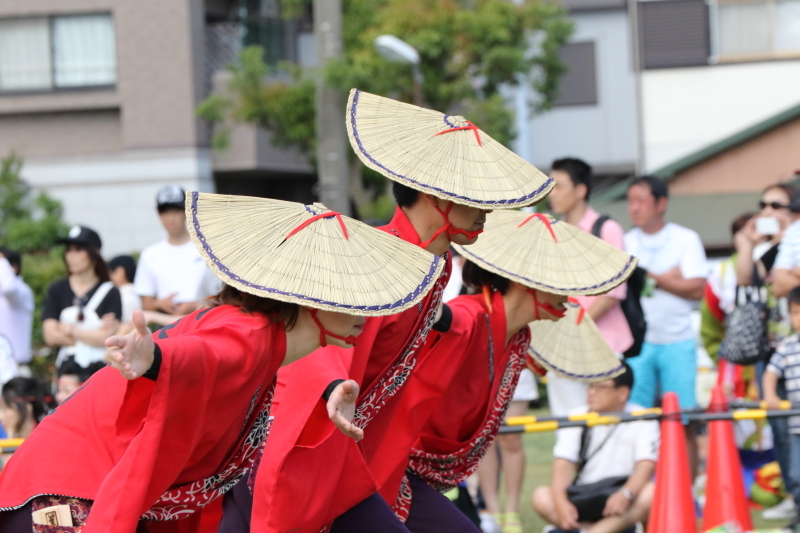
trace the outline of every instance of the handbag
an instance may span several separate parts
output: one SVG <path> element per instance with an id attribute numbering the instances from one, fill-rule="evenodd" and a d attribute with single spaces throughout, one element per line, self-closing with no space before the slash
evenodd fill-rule
<path id="1" fill-rule="evenodd" d="M 593 523 L 602 519 L 607 500 L 613 493 L 618 491 L 628 480 L 628 476 L 618 476 L 605 478 L 593 483 L 577 485 L 576 481 L 587 463 L 607 442 L 616 427 L 615 425 L 609 432 L 601 444 L 591 455 L 587 457 L 590 439 L 590 428 L 584 428 L 581 437 L 581 444 L 575 477 L 572 485 L 567 488 L 567 499 L 577 508 L 579 521 Z"/>
<path id="2" fill-rule="evenodd" d="M 766 359 L 771 355 L 772 349 L 768 336 L 767 319 L 768 315 L 767 302 L 767 292 L 759 276 L 754 269 L 752 285 L 737 287 L 736 307 L 726 318 L 725 323 L 726 329 L 720 349 L 719 355 L 731 363 L 741 365 L 750 365 Z"/>

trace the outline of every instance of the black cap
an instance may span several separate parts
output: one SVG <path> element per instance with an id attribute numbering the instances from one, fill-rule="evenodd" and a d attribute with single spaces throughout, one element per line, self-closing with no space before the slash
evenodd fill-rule
<path id="1" fill-rule="evenodd" d="M 175 208 L 183 210 L 185 205 L 185 199 L 186 195 L 184 189 L 176 185 L 167 185 L 159 190 L 156 196 L 157 203 L 157 207 L 160 213 L 163 209 L 171 208 Z"/>
<path id="2" fill-rule="evenodd" d="M 99 234 L 93 230 L 87 227 L 76 225 L 70 229 L 67 237 L 58 240 L 58 243 L 69 244 L 74 244 L 101 249 L 102 243 Z"/>

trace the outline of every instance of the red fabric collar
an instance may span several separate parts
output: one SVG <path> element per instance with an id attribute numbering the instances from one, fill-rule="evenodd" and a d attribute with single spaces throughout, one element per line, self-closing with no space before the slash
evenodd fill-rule
<path id="1" fill-rule="evenodd" d="M 397 207 L 393 217 L 387 226 L 377 228 L 389 233 L 393 234 L 410 243 L 418 246 L 422 242 L 420 237 L 405 213 L 400 207 Z"/>

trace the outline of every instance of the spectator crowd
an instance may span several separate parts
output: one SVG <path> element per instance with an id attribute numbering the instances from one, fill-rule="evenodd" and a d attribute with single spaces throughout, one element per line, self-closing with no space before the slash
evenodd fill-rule
<path id="1" fill-rule="evenodd" d="M 48 288 L 41 314 L 44 343 L 55 354 L 53 383 L 43 383 L 31 373 L 32 348 L 31 343 L 34 309 L 34 294 L 23 280 L 21 255 L 16 251 L 0 247 L 0 385 L 0 437 L 26 438 L 49 411 L 67 399 L 95 372 L 107 364 L 105 340 L 112 335 L 124 334 L 132 330 L 132 315 L 135 309 L 142 309 L 148 322 L 158 327 L 165 326 L 205 305 L 205 299 L 219 292 L 220 286 L 190 240 L 184 210 L 185 190 L 171 184 L 159 190 L 156 196 L 156 208 L 167 237 L 143 250 L 138 261 L 131 255 L 120 255 L 106 262 L 102 256 L 102 238 L 93 228 L 76 225 L 58 243 L 64 246 L 63 258 L 67 276 L 52 283 Z"/>
<path id="2" fill-rule="evenodd" d="M 631 281 L 603 295 L 579 297 L 578 302 L 595 322 L 607 345 L 625 362 L 623 375 L 589 384 L 549 374 L 546 378 L 547 402 L 554 417 L 594 412 L 618 413 L 656 406 L 665 392 L 676 392 L 682 409 L 697 407 L 697 360 L 700 347 L 716 362 L 718 379 L 729 399 L 762 400 L 776 408 L 781 400 L 800 402 L 800 255 L 800 192 L 787 183 L 767 186 L 753 212 L 731 215 L 732 256 L 709 265 L 699 234 L 666 219 L 670 204 L 667 183 L 654 176 L 635 177 L 626 188 L 630 231 L 624 232 L 621 222 L 593 210 L 590 203 L 594 183 L 591 166 L 578 158 L 554 160 L 550 174 L 556 184 L 549 198 L 550 210 L 564 221 L 638 257 L 640 269 Z M 149 323 L 161 328 L 205 305 L 205 300 L 219 291 L 219 284 L 191 242 L 184 211 L 185 190 L 169 185 L 156 193 L 156 207 L 166 238 L 144 249 L 138 259 L 125 255 L 103 260 L 101 235 L 92 228 L 76 225 L 60 240 L 67 276 L 50 284 L 41 314 L 44 341 L 55 355 L 54 382 L 43 384 L 30 373 L 34 296 L 22 276 L 24 266 L 19 252 L 0 247 L 0 436 L 25 439 L 47 413 L 74 393 L 94 372 L 106 365 L 105 339 L 132 331 L 132 311 L 141 309 Z M 551 479 L 528 496 L 532 507 L 548 524 L 547 532 L 632 532 L 647 521 L 653 494 L 653 475 L 658 458 L 659 426 L 651 420 L 625 424 L 558 430 Z M 480 465 L 475 484 L 482 496 L 481 527 L 485 533 L 522 533 L 520 511 L 525 465 L 524 445 L 520 434 L 501 434 Z M 800 419 L 770 419 L 769 426 L 750 430 L 762 444 L 756 466 L 778 462 L 786 497 L 764 513 L 766 518 L 785 519 L 797 527 L 800 498 Z M 506 416 L 522 416 L 540 389 L 532 372 L 524 371 Z M 714 450 L 703 451 L 703 428 L 684 424 L 692 478 L 700 480 L 703 458 Z M 460 294 L 460 261 L 457 257 L 445 300 Z M 699 332 L 691 317 L 699 310 Z M 506 500 L 500 503 L 501 486 Z"/>

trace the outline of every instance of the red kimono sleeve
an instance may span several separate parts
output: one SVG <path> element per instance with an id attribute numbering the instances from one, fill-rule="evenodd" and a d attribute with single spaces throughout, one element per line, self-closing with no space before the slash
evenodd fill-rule
<path id="1" fill-rule="evenodd" d="M 0 478 L 0 507 L 17 507 L 37 494 L 59 494 L 95 500 L 83 533 L 103 532 L 128 533 L 134 530 L 140 517 L 170 487 L 213 475 L 222 464 L 237 440 L 254 394 L 263 383 L 270 383 L 285 355 L 285 337 L 283 331 L 271 326 L 265 318 L 243 315 L 233 308 L 216 308 L 200 321 L 197 314 L 187 316 L 174 326 L 153 335 L 162 352 L 162 362 L 157 381 L 140 378 L 130 381 L 123 379 L 115 368 L 105 368 L 92 377 L 78 392 L 43 421 L 17 453 Z"/>

